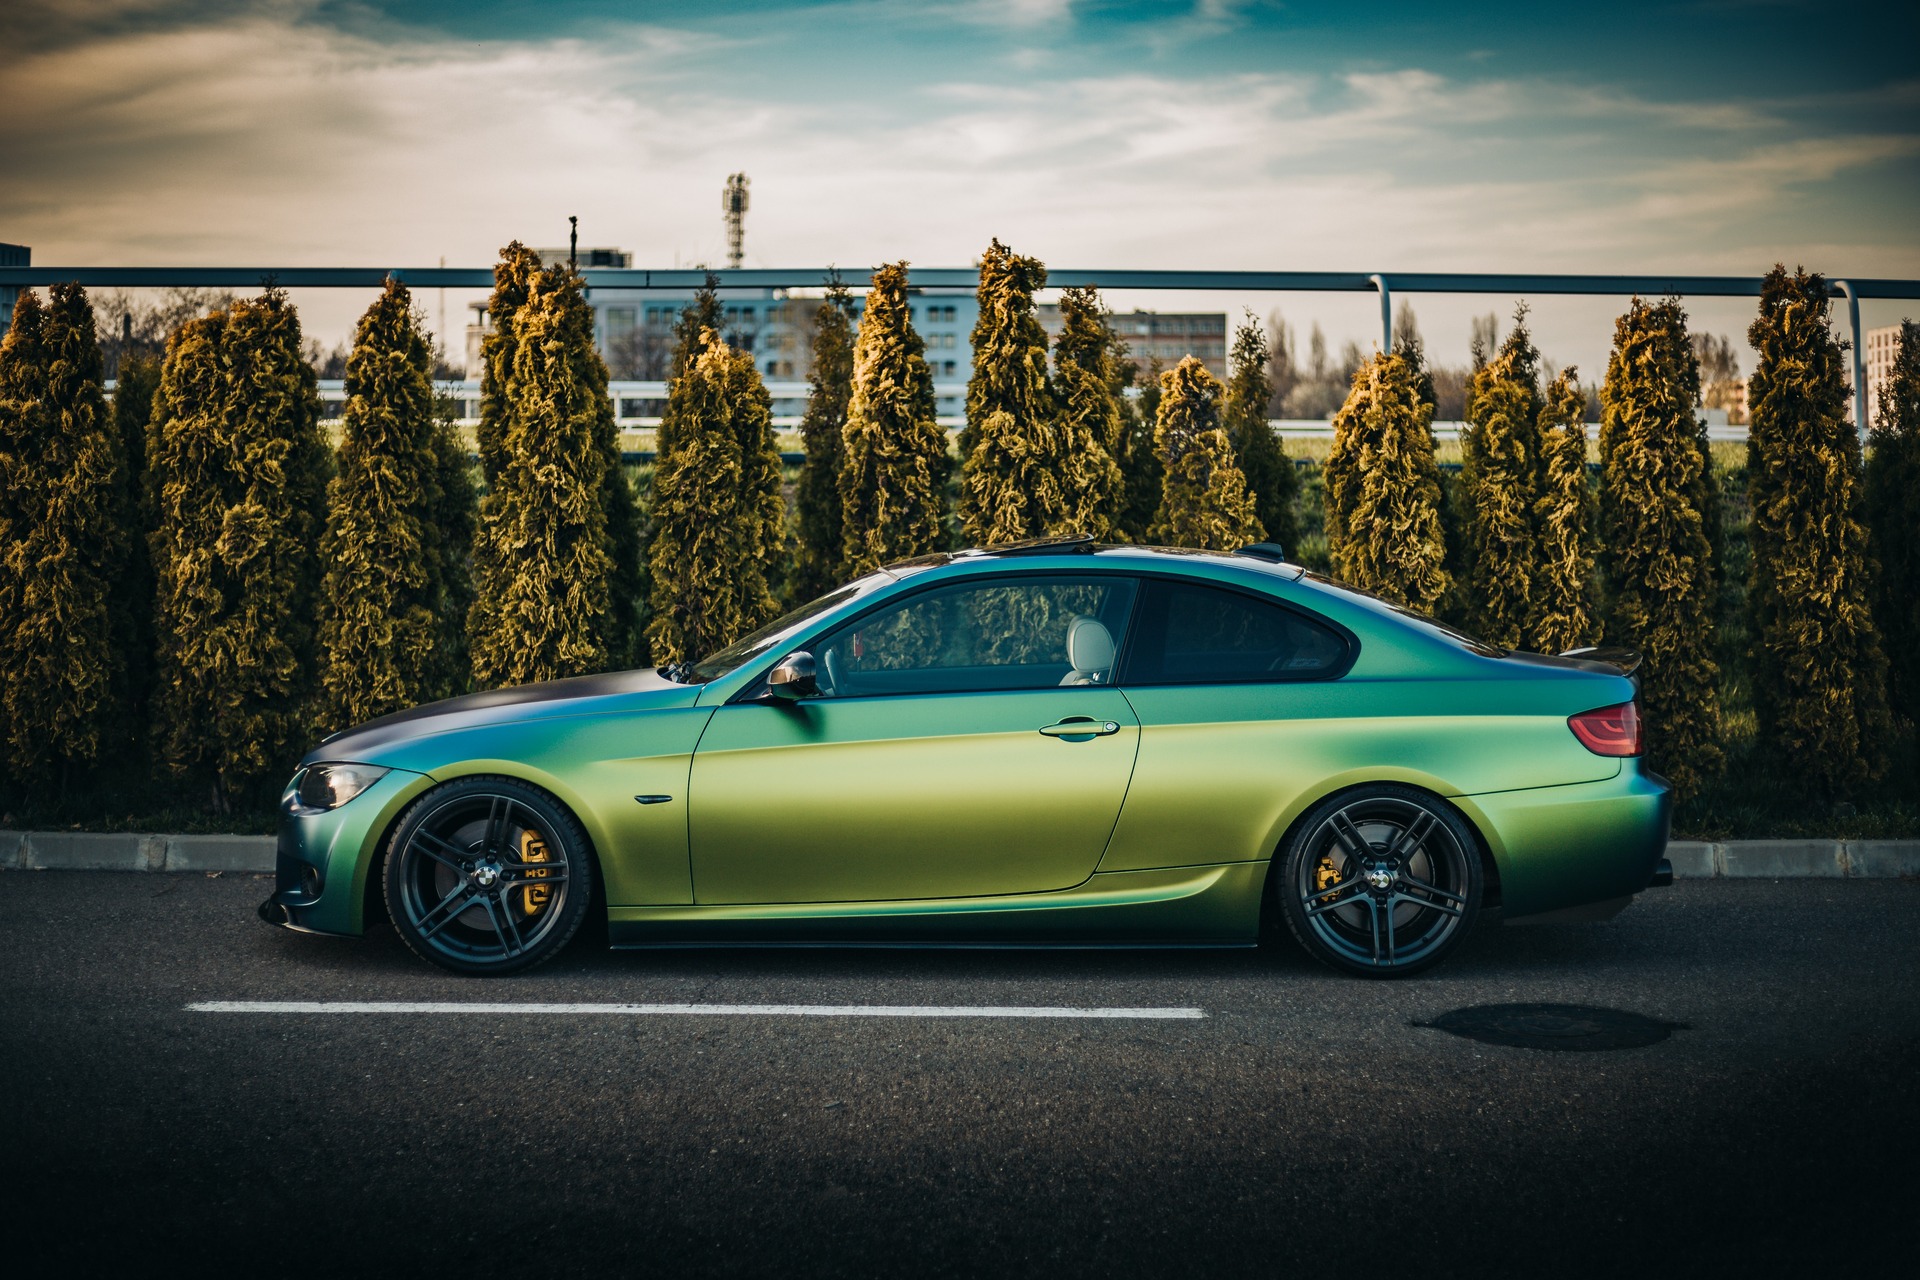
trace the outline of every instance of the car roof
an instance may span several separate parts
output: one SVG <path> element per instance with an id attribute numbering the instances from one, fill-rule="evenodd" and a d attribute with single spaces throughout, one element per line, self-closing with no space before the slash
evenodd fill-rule
<path id="1" fill-rule="evenodd" d="M 1086 538 L 1037 539 L 1002 547 L 969 548 L 951 552 L 933 553 L 885 566 L 886 572 L 902 577 L 931 570 L 973 567 L 988 570 L 1020 569 L 1053 571 L 1083 569 L 1094 563 L 1108 569 L 1122 567 L 1138 569 L 1157 565 L 1188 573 L 1205 564 L 1238 571 L 1251 570 L 1266 576 L 1294 582 L 1306 572 L 1302 566 L 1274 559 L 1264 543 L 1260 554 L 1150 545 L 1099 543 Z"/>

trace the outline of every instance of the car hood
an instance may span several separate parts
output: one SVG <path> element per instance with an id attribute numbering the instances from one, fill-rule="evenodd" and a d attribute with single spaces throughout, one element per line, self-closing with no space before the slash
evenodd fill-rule
<path id="1" fill-rule="evenodd" d="M 303 764 L 324 760 L 362 760 L 381 747 L 395 742 L 446 731 L 572 715 L 641 711 L 692 706 L 702 686 L 671 681 L 651 669 L 605 673 L 510 687 L 456 697 L 396 712 L 329 735 L 303 759 Z"/>

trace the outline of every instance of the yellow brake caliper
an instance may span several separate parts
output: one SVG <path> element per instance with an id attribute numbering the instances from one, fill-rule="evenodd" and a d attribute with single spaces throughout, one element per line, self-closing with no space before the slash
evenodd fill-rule
<path id="1" fill-rule="evenodd" d="M 1340 883 L 1339 872 L 1329 855 L 1323 854 L 1315 870 L 1315 885 L 1316 891 L 1328 889 Z M 1332 895 L 1327 895 L 1322 901 L 1332 901 Z"/>
<path id="2" fill-rule="evenodd" d="M 524 862 L 543 863 L 551 860 L 548 849 L 537 832 L 528 829 L 522 833 L 520 844 L 520 860 Z M 535 915 L 547 905 L 551 898 L 552 887 L 535 883 L 527 883 L 523 889 L 523 908 L 527 916 Z M 530 880 L 543 880 L 548 874 L 545 870 L 527 872 Z"/>

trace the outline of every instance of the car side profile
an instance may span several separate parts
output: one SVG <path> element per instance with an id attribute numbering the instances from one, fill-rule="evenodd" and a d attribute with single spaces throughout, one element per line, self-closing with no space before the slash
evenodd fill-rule
<path id="1" fill-rule="evenodd" d="M 306 757 L 283 797 L 277 885 L 261 916 L 299 931 L 358 936 L 382 911 L 414 952 L 457 973 L 506 974 L 550 958 L 599 910 L 614 948 L 735 945 L 1250 946 L 1279 924 L 1322 962 L 1358 975 L 1403 976 L 1444 959 L 1481 916 L 1601 918 L 1667 878 L 1668 787 L 1643 765 L 1632 655 L 1603 650 L 1555 657 L 1503 651 L 1288 563 L 1264 544 L 1233 554 L 1108 545 L 1073 538 L 923 557 L 859 579 L 696 663 L 493 690 L 393 714 L 330 737 Z"/>

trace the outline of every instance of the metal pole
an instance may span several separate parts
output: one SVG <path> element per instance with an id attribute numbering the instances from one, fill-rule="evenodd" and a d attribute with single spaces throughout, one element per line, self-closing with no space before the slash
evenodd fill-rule
<path id="1" fill-rule="evenodd" d="M 1369 278 L 1378 291 L 1380 303 L 1382 334 L 1380 350 L 1383 355 L 1392 351 L 1392 308 L 1390 288 L 1386 278 L 1381 274 L 1373 274 Z"/>
<path id="2" fill-rule="evenodd" d="M 1864 355 L 1862 348 L 1858 298 L 1851 281 L 1835 280 L 1832 287 L 1848 300 L 1848 319 L 1852 348 L 1851 352 L 1853 380 L 1854 412 L 1857 431 L 1864 447 L 1869 429 Z"/>

